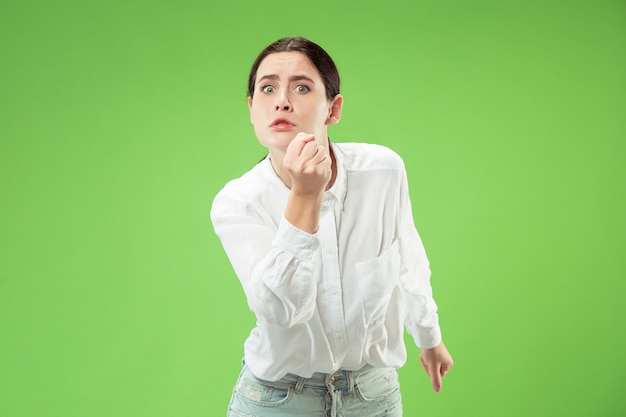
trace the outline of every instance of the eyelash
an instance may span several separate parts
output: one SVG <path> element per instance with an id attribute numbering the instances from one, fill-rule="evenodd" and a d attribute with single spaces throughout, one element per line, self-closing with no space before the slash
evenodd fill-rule
<path id="1" fill-rule="evenodd" d="M 311 90 L 308 86 L 301 84 L 297 84 L 294 90 L 297 92 L 302 94 L 307 93 Z M 264 85 L 262 86 L 261 87 L 261 91 L 267 94 L 269 94 L 273 93 L 276 89 L 274 86 L 270 85 Z M 275 90 L 270 92 L 266 91 L 269 88 Z M 299 87 L 304 89 L 304 91 L 298 91 Z"/>
<path id="2" fill-rule="evenodd" d="M 271 88 L 275 90 L 275 88 L 271 85 L 263 85 L 265 86 L 261 86 L 261 91 L 267 94 L 270 94 L 270 92 L 267 92 L 266 89 Z"/>

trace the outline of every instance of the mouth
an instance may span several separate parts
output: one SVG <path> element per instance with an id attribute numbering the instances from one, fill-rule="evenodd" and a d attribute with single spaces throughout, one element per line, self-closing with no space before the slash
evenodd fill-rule
<path id="1" fill-rule="evenodd" d="M 295 124 L 290 121 L 290 120 L 283 118 L 279 118 L 275 120 L 274 120 L 270 126 L 270 128 L 277 130 L 289 130 L 295 127 Z"/>

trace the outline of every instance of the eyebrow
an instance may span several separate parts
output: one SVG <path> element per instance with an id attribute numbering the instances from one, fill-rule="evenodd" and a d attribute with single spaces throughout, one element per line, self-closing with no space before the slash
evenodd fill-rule
<path id="1" fill-rule="evenodd" d="M 314 81 L 310 78 L 304 75 L 297 75 L 289 77 L 289 81 L 299 81 L 303 80 L 308 81 L 312 83 L 314 83 Z M 268 74 L 270 75 L 265 75 L 258 79 L 257 82 L 260 82 L 264 80 L 275 80 L 279 79 L 279 76 L 275 74 Z"/>

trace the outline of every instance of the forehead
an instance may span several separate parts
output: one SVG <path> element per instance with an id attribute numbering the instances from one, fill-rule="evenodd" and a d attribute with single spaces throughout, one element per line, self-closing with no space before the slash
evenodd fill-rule
<path id="1" fill-rule="evenodd" d="M 289 77 L 295 75 L 305 75 L 317 82 L 321 82 L 321 76 L 316 68 L 306 55 L 300 52 L 294 51 L 288 52 L 279 52 L 273 53 L 265 57 L 257 69 L 256 80 L 262 77 L 270 75 L 275 75 L 279 77 Z"/>

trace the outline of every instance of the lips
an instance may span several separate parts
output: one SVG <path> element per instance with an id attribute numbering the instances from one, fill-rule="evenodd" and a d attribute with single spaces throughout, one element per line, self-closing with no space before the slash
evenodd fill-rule
<path id="1" fill-rule="evenodd" d="M 272 128 L 278 130 L 287 130 L 291 129 L 296 126 L 295 125 L 294 123 L 287 119 L 283 118 L 279 118 L 274 120 L 270 126 Z"/>

